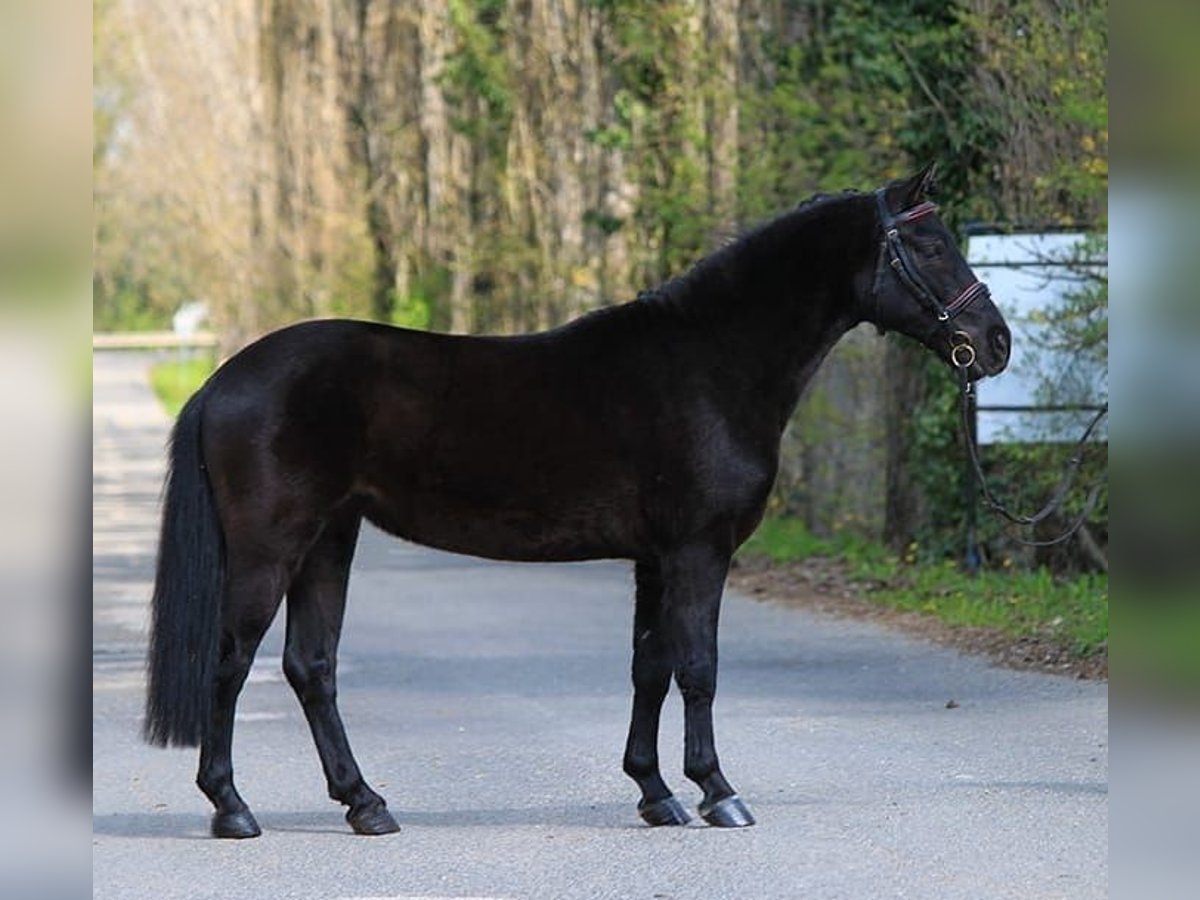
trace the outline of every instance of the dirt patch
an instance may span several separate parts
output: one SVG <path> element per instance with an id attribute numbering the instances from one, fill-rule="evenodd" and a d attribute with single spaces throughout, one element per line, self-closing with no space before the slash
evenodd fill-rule
<path id="1" fill-rule="evenodd" d="M 857 582 L 848 576 L 845 566 L 835 559 L 816 558 L 790 563 L 772 563 L 762 558 L 738 558 L 730 576 L 730 586 L 747 596 L 840 617 L 876 622 L 969 653 L 986 656 L 997 664 L 1016 669 L 1044 671 L 1080 679 L 1105 680 L 1108 676 L 1107 649 L 1082 659 L 1052 638 L 1036 636 L 1013 637 L 995 629 L 951 626 L 929 615 L 893 609 L 871 601 L 868 596 L 872 585 Z"/>

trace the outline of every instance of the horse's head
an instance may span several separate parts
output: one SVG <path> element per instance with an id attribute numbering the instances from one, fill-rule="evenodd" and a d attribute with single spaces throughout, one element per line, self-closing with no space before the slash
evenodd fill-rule
<path id="1" fill-rule="evenodd" d="M 866 317 L 880 328 L 894 330 L 920 341 L 952 365 L 966 370 L 972 380 L 1000 373 L 1008 363 L 1012 334 L 983 284 L 978 281 L 958 249 L 952 235 L 936 215 L 936 205 L 929 200 L 933 178 L 933 165 L 909 179 L 895 182 L 875 193 L 880 249 Z"/>

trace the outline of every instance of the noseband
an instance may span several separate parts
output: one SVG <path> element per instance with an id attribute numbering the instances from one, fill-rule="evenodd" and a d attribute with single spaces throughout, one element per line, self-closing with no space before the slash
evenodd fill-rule
<path id="1" fill-rule="evenodd" d="M 949 331 L 952 363 L 960 369 L 968 369 L 975 361 L 976 355 L 968 334 L 960 330 L 950 331 L 951 321 L 978 298 L 989 296 L 988 288 L 977 280 L 968 285 L 947 303 L 943 304 L 916 265 L 900 236 L 900 226 L 917 220 L 936 211 L 936 204 L 927 200 L 893 215 L 888 208 L 884 190 L 880 188 L 875 194 L 883 234 L 880 267 L 884 260 L 909 292 L 935 319 L 937 328 Z M 878 279 L 875 290 L 878 296 Z"/>

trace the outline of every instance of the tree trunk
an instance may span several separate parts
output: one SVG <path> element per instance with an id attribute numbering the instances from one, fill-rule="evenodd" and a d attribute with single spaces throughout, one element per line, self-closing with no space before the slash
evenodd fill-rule
<path id="1" fill-rule="evenodd" d="M 381 115 L 377 94 L 378 64 L 370 46 L 377 40 L 386 38 L 384 31 L 373 21 L 371 0 L 355 0 L 355 42 L 349 68 L 354 74 L 353 91 L 348 102 L 348 119 L 353 137 L 351 150 L 360 170 L 365 198 L 365 222 L 372 254 L 369 302 L 372 317 L 385 322 L 392 321 L 396 301 L 397 265 L 394 236 L 388 209 L 388 173 L 392 160 L 386 151 L 391 144 L 382 137 L 380 126 Z"/>
<path id="2" fill-rule="evenodd" d="M 926 398 L 925 383 L 917 356 L 926 351 L 910 342 L 894 337 L 886 342 L 884 370 L 888 373 L 886 404 L 886 497 L 884 523 L 884 539 L 895 551 L 904 551 L 912 542 L 924 515 L 925 501 L 910 475 L 912 469 L 919 461 L 912 459 L 911 440 L 911 414 Z"/>
<path id="3" fill-rule="evenodd" d="M 728 234 L 734 231 L 737 214 L 737 177 L 739 126 L 738 105 L 738 65 L 740 53 L 740 38 L 738 24 L 739 0 L 707 0 L 707 31 L 709 52 L 712 58 L 712 65 L 708 76 L 710 85 L 708 118 L 710 147 L 709 186 L 712 213 L 717 227 Z"/>

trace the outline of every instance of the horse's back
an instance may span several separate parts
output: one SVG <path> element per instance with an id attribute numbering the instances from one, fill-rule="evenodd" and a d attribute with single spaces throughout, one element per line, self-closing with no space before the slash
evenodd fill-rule
<path id="1" fill-rule="evenodd" d="M 235 517 L 264 525 L 322 516 L 326 510 L 354 501 L 371 520 L 401 537 L 447 549 L 501 558 L 558 559 L 629 555 L 631 524 L 637 519 L 637 462 L 631 447 L 630 402 L 616 399 L 619 387 L 583 359 L 587 345 L 568 330 L 511 338 L 468 337 L 413 331 L 363 322 L 331 320 L 303 323 L 269 334 L 230 359 L 206 386 L 204 447 L 214 488 L 225 507 L 242 507 Z"/>

